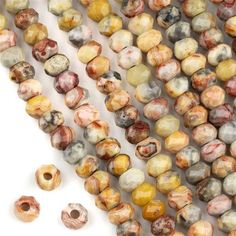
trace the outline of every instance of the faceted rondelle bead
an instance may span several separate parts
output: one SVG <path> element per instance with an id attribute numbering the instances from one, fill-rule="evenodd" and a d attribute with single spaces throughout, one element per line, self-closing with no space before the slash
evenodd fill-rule
<path id="1" fill-rule="evenodd" d="M 224 31 L 232 37 L 236 37 L 236 16 L 234 16 L 230 18 L 225 22 L 224 28 Z"/>
<path id="2" fill-rule="evenodd" d="M 7 19 L 4 15 L 0 14 L 0 30 L 6 29 L 8 25 L 8 23 Z"/>
<path id="3" fill-rule="evenodd" d="M 193 31 L 200 33 L 215 27 L 216 25 L 216 19 L 213 15 L 212 13 L 208 12 L 203 12 L 198 15 L 195 16 L 192 21 L 191 24 Z"/>
<path id="4" fill-rule="evenodd" d="M 166 210 L 165 209 L 165 205 L 163 201 L 159 200 L 153 200 L 148 203 L 142 208 L 142 215 L 144 219 L 149 221 L 152 222 L 156 220 L 160 217 L 164 215 Z"/>
<path id="5" fill-rule="evenodd" d="M 39 14 L 32 8 L 27 8 L 18 12 L 15 16 L 14 22 L 17 28 L 19 28 L 23 30 L 26 30 L 29 26 L 33 24 L 38 23 Z"/>
<path id="6" fill-rule="evenodd" d="M 173 218 L 167 215 L 164 215 L 160 217 L 155 221 L 151 224 L 151 231 L 153 235 L 160 236 L 167 236 L 171 235 L 172 232 L 173 234 L 175 227 L 175 222 Z"/>
<path id="7" fill-rule="evenodd" d="M 149 137 L 150 132 L 150 128 L 149 124 L 143 121 L 138 121 L 133 124 L 134 125 L 129 126 L 126 130 L 126 137 L 127 141 L 133 144 L 136 144 L 140 142 Z"/>
<path id="8" fill-rule="evenodd" d="M 144 10 L 144 0 L 129 0 L 125 1 L 122 1 L 121 12 L 127 17 L 133 17 L 143 12 Z"/>
<path id="9" fill-rule="evenodd" d="M 49 0 L 48 3 L 48 9 L 50 13 L 51 11 L 51 13 L 56 15 L 60 15 L 65 11 L 71 8 L 72 8 L 72 0 Z"/>
<path id="10" fill-rule="evenodd" d="M 0 31 L 0 52 L 1 52 L 7 49 L 16 45 L 17 37 L 16 33 L 10 30 L 4 29 Z"/>
<path id="11" fill-rule="evenodd" d="M 191 236 L 213 236 L 213 229 L 214 231 L 213 226 L 207 221 L 201 220 L 197 222 L 190 226 L 189 231 L 188 229 L 188 234 L 186 235 Z"/>
<path id="12" fill-rule="evenodd" d="M 63 125 L 59 127 L 56 130 L 51 133 L 51 143 L 53 147 L 59 150 L 65 150 L 74 140 L 75 135 L 73 129 L 67 126 L 63 126 Z"/>
<path id="13" fill-rule="evenodd" d="M 230 210 L 228 211 L 219 217 L 217 221 L 219 229 L 226 233 L 228 233 L 234 230 L 236 230 L 236 211 Z"/>
<path id="14" fill-rule="evenodd" d="M 227 81 L 231 79 L 232 77 L 236 75 L 236 60 L 232 59 L 228 59 L 221 62 L 220 62 L 216 68 L 216 74 L 218 79 L 222 81 Z"/>
<path id="15" fill-rule="evenodd" d="M 56 166 L 52 165 L 44 165 L 40 167 L 39 167 L 35 173 L 36 181 L 38 185 L 41 189 L 49 191 L 53 190 L 59 186 L 61 182 L 61 179 L 60 170 L 58 170 Z"/>
<path id="16" fill-rule="evenodd" d="M 197 0 L 199 1 L 191 0 L 184 0 L 183 5 L 182 3 L 182 8 L 184 13 L 187 17 L 191 17 L 191 18 L 205 11 L 207 7 L 205 0 Z"/>
<path id="17" fill-rule="evenodd" d="M 14 14 L 18 13 L 20 11 L 29 7 L 29 0 L 6 0 L 5 3 L 5 7 L 8 12 Z"/>
<path id="18" fill-rule="evenodd" d="M 236 97 L 236 76 L 233 76 L 232 78 L 225 83 L 225 88 L 226 92 L 228 95 Z"/>
<path id="19" fill-rule="evenodd" d="M 225 193 L 231 196 L 235 196 L 236 194 L 236 172 L 234 172 L 225 177 L 224 181 L 223 182 L 223 188 Z"/>
<path id="20" fill-rule="evenodd" d="M 221 126 L 219 130 L 219 134 L 218 135 L 220 140 L 221 140 L 227 144 L 229 144 L 233 143 L 236 139 L 236 122 L 234 121 L 230 121 L 232 122 L 228 122 Z"/>
<path id="21" fill-rule="evenodd" d="M 138 236 L 142 233 L 142 229 L 141 225 L 138 221 L 134 220 L 130 220 L 125 222 L 124 223 L 117 226 L 116 232 L 117 236 L 121 236 L 128 235 Z"/>

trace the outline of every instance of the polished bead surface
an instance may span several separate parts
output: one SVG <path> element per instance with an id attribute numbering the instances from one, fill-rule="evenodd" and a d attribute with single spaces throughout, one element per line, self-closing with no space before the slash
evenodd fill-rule
<path id="1" fill-rule="evenodd" d="M 232 156 L 232 157 L 236 158 L 236 139 L 230 146 L 230 152 Z"/>
<path id="2" fill-rule="evenodd" d="M 210 49 L 213 48 L 224 41 L 223 38 L 224 38 L 223 34 L 221 30 L 216 28 L 212 28 L 200 34 L 199 41 L 200 46 L 206 49 Z"/>
<path id="3" fill-rule="evenodd" d="M 227 144 L 229 144 L 233 143 L 236 139 L 236 122 L 234 121 L 230 121 L 232 122 L 228 122 L 221 126 L 219 130 L 219 134 L 218 135 L 220 140 L 221 140 Z"/>
<path id="4" fill-rule="evenodd" d="M 236 4 L 234 0 L 230 1 L 224 1 L 218 6 L 217 11 L 217 15 L 220 19 L 225 21 L 228 20 L 228 19 L 236 14 Z"/>
<path id="5" fill-rule="evenodd" d="M 16 27 L 22 29 L 22 30 L 26 30 L 29 26 L 33 24 L 38 23 L 39 14 L 32 8 L 27 8 L 23 10 L 22 10 L 15 15 L 14 24 L 15 22 Z"/>
<path id="6" fill-rule="evenodd" d="M 7 19 L 4 15 L 0 14 L 0 30 L 6 29 L 8 24 L 8 23 Z"/>
<path id="7" fill-rule="evenodd" d="M 15 14 L 24 9 L 28 8 L 29 6 L 29 0 L 6 0 L 5 3 L 5 7 L 7 11 L 13 14 Z"/>
<path id="8" fill-rule="evenodd" d="M 173 218 L 167 215 L 164 215 L 160 217 L 155 221 L 151 224 L 151 231 L 153 235 L 160 236 L 167 236 L 171 235 L 172 232 L 173 234 L 175 227 L 175 222 Z"/>
<path id="9" fill-rule="evenodd" d="M 236 75 L 236 60 L 232 59 L 228 59 L 219 63 L 216 69 L 216 74 L 218 79 L 222 81 L 227 81 L 231 79 L 232 77 Z"/>
<path id="10" fill-rule="evenodd" d="M 206 3 L 206 1 L 204 0 L 194 1 L 196 0 L 184 0 L 182 7 L 183 9 L 184 14 L 188 17 L 192 17 L 191 18 L 205 11 L 207 6 Z"/>
<path id="11" fill-rule="evenodd" d="M 152 222 L 156 220 L 160 217 L 164 215 L 165 213 L 165 205 L 163 201 L 159 200 L 153 200 L 148 203 L 142 208 L 142 215 L 144 219 L 149 221 Z"/>
<path id="12" fill-rule="evenodd" d="M 148 5 L 151 10 L 155 11 L 159 11 L 164 8 L 165 8 L 169 5 L 171 4 L 171 0 L 148 0 L 147 3 L 148 1 Z"/>
<path id="13" fill-rule="evenodd" d="M 232 173 L 227 176 L 226 177 L 223 182 L 223 188 L 225 193 L 231 196 L 235 196 L 236 194 L 236 172 L 234 172 Z"/>
<path id="14" fill-rule="evenodd" d="M 122 1 L 121 12 L 127 17 L 133 17 L 143 12 L 144 10 L 144 0 L 129 0 L 125 1 Z"/>
<path id="15" fill-rule="evenodd" d="M 228 211 L 218 218 L 218 225 L 219 229 L 223 231 L 224 232 L 228 233 L 234 230 L 236 230 L 236 211 L 230 210 Z"/>
<path id="16" fill-rule="evenodd" d="M 125 222 L 124 223 L 117 226 L 117 230 L 116 231 L 117 236 L 127 236 L 125 235 L 129 236 L 127 235 L 139 236 L 142 232 L 141 224 L 138 221 L 134 220 L 130 220 Z"/>
<path id="17" fill-rule="evenodd" d="M 56 15 L 60 15 L 65 11 L 71 8 L 72 8 L 72 1 L 70 0 L 49 0 L 48 3 L 48 10 L 52 13 Z"/>
<path id="18" fill-rule="evenodd" d="M 84 44 L 88 42 L 92 39 L 92 33 L 91 29 L 87 26 L 86 25 L 82 25 L 75 28 L 70 31 L 69 32 L 68 37 L 69 35 L 69 40 L 73 45 L 77 47 L 81 47 Z"/>
<path id="19" fill-rule="evenodd" d="M 197 222 L 190 226 L 189 231 L 188 229 L 188 234 L 186 235 L 191 236 L 213 236 L 213 226 L 207 221 L 201 220 Z"/>
<path id="20" fill-rule="evenodd" d="M 200 33 L 205 32 L 205 31 L 215 27 L 216 25 L 216 19 L 213 15 L 212 13 L 208 12 L 203 12 L 195 16 L 192 20 L 191 25 L 194 32 Z"/>
<path id="21" fill-rule="evenodd" d="M 224 31 L 232 37 L 235 37 L 236 35 L 236 16 L 232 16 L 234 17 L 230 17 L 225 23 L 224 27 Z"/>
<path id="22" fill-rule="evenodd" d="M 232 78 L 225 83 L 225 89 L 227 94 L 234 97 L 236 96 L 236 76 L 233 76 Z"/>
<path id="23" fill-rule="evenodd" d="M 1 52 L 7 49 L 16 45 L 17 38 L 16 33 L 10 30 L 4 29 L 0 31 L 0 52 Z"/>

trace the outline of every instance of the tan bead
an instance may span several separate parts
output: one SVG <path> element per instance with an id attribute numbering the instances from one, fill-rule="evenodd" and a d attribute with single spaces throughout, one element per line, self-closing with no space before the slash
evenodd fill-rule
<path id="1" fill-rule="evenodd" d="M 6 29 L 6 28 L 8 24 L 7 19 L 4 15 L 0 14 L 0 30 Z"/>
<path id="2" fill-rule="evenodd" d="M 236 37 L 236 16 L 234 16 L 230 18 L 226 21 L 224 28 L 224 31 L 228 34 L 233 37 Z"/>
<path id="3" fill-rule="evenodd" d="M 192 17 L 191 18 L 205 11 L 207 6 L 206 5 L 206 1 L 204 0 L 197 0 L 199 1 L 193 0 L 184 0 L 183 4 L 182 5 L 183 10 L 184 14 L 188 17 Z"/>
<path id="4" fill-rule="evenodd" d="M 201 220 L 199 221 L 198 221 L 192 225 L 190 227 L 188 231 L 188 236 L 213 236 L 213 226 L 207 221 Z"/>
<path id="5" fill-rule="evenodd" d="M 227 81 L 231 79 L 232 77 L 236 75 L 236 60 L 232 59 L 228 59 L 219 63 L 216 69 L 216 74 L 218 79 L 222 81 Z"/>

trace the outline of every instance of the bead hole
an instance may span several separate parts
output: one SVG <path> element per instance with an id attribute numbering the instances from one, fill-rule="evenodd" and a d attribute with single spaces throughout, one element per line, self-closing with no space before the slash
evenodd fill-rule
<path id="1" fill-rule="evenodd" d="M 80 214 L 81 213 L 77 210 L 73 210 L 70 212 L 70 216 L 74 219 L 75 219 L 79 218 Z"/>
<path id="2" fill-rule="evenodd" d="M 45 173 L 43 174 L 44 178 L 44 179 L 49 180 L 53 179 L 52 178 L 52 174 L 50 173 Z"/>
<path id="3" fill-rule="evenodd" d="M 29 211 L 30 207 L 29 203 L 25 203 L 27 202 L 21 204 L 21 209 L 26 212 L 27 211 Z"/>

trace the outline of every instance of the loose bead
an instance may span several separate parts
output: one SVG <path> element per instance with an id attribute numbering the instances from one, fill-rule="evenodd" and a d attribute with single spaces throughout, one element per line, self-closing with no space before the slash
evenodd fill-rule
<path id="1" fill-rule="evenodd" d="M 144 0 L 128 0 L 126 1 L 122 1 L 121 12 L 127 17 L 133 17 L 137 15 L 138 15 L 144 11 Z"/>
<path id="2" fill-rule="evenodd" d="M 58 127 L 56 130 L 51 133 L 51 143 L 53 147 L 59 150 L 65 150 L 73 141 L 75 136 L 74 132 L 70 127 L 61 125 L 63 126 Z"/>
<path id="3" fill-rule="evenodd" d="M 82 25 L 75 28 L 70 31 L 69 32 L 68 37 L 69 35 L 69 41 L 75 46 L 79 48 L 80 47 L 91 40 L 92 36 L 92 32 L 90 28 L 89 27 L 85 25 Z"/>
<path id="4" fill-rule="evenodd" d="M 127 82 L 131 85 L 135 87 L 141 84 L 148 82 L 151 78 L 151 72 L 149 68 L 143 64 L 139 64 L 131 68 L 127 71 L 127 77 L 126 75 Z"/>
<path id="5" fill-rule="evenodd" d="M 181 178 L 179 174 L 177 172 L 173 171 L 168 171 L 162 174 L 157 177 L 157 189 L 161 192 L 165 194 L 167 194 L 171 191 L 175 189 L 181 185 Z"/>
<path id="6" fill-rule="evenodd" d="M 158 25 L 164 28 L 168 28 L 173 24 L 181 20 L 181 11 L 175 6 L 170 5 L 170 6 L 165 7 L 161 9 L 160 10 L 157 14 L 157 21 Z M 160 1 L 163 2 L 172 2 L 168 0 L 167 1 L 163 0 L 165 1 Z"/>
<path id="7" fill-rule="evenodd" d="M 42 94 L 42 87 L 39 81 L 32 79 L 30 79 L 25 81 L 20 84 L 17 92 L 19 97 L 24 100 L 26 101 L 34 97 Z"/>
<path id="8" fill-rule="evenodd" d="M 182 60 L 196 53 L 198 48 L 198 44 L 196 40 L 192 38 L 186 38 L 179 40 L 175 42 L 174 47 L 174 54 L 177 59 Z"/>
<path id="9" fill-rule="evenodd" d="M 201 33 L 199 39 L 199 43 L 201 46 L 202 47 L 209 50 L 209 49 L 213 48 L 219 44 L 223 42 L 223 38 L 224 38 L 222 31 L 220 29 L 212 28 L 206 31 Z"/>
<path id="10" fill-rule="evenodd" d="M 96 107 L 92 106 L 94 105 L 87 104 L 83 104 L 75 111 L 74 118 L 75 123 L 79 126 L 83 128 L 87 127 L 90 123 L 94 121 L 99 119 L 100 118 L 100 114 Z"/>
<path id="11" fill-rule="evenodd" d="M 121 50 L 125 48 L 133 45 L 133 34 L 127 30 L 122 29 L 114 33 L 109 39 L 109 45 L 112 50 L 117 53 L 121 51 Z"/>
<path id="12" fill-rule="evenodd" d="M 232 59 L 228 59 L 219 63 L 216 69 L 216 74 L 218 79 L 222 81 L 227 81 L 231 79 L 232 77 L 236 75 L 236 60 Z"/>
<path id="13" fill-rule="evenodd" d="M 228 95 L 233 96 L 235 97 L 236 95 L 236 76 L 233 76 L 230 80 L 226 81 L 225 86 L 225 90 Z"/>
<path id="14" fill-rule="evenodd" d="M 147 119 L 154 120 L 154 121 L 158 120 L 166 115 L 169 111 L 169 107 L 168 100 L 167 100 L 164 98 L 155 98 L 150 102 L 145 105 L 143 110 L 144 114 L 144 115 Z"/>
<path id="15" fill-rule="evenodd" d="M 84 185 L 85 188 L 87 192 L 91 193 L 89 194 L 97 195 L 102 192 L 102 191 L 110 186 L 110 177 L 108 173 L 104 171 L 98 170 L 85 180 Z"/>
<path id="16" fill-rule="evenodd" d="M 189 231 L 188 229 L 188 234 L 186 235 L 191 236 L 213 236 L 213 226 L 207 221 L 201 220 L 197 222 L 190 226 Z"/>
<path id="17" fill-rule="evenodd" d="M 236 194 L 236 172 L 234 172 L 225 177 L 224 181 L 223 182 L 223 188 L 225 193 L 231 196 L 235 196 Z"/>
<path id="18" fill-rule="evenodd" d="M 187 146 L 176 154 L 176 164 L 179 168 L 184 169 L 186 169 L 200 161 L 200 155 L 198 151 L 195 147 L 191 146 Z"/>
<path id="19" fill-rule="evenodd" d="M 225 21 L 228 20 L 228 19 L 236 14 L 236 4 L 234 0 L 230 2 L 223 1 L 218 7 L 217 10 L 217 15 L 220 19 Z"/>
<path id="20" fill-rule="evenodd" d="M 208 12 L 203 12 L 200 14 L 195 16 L 192 21 L 191 24 L 193 31 L 198 32 L 196 33 L 201 33 L 212 28 L 216 26 L 216 20 L 212 13 Z"/>
<path id="21" fill-rule="evenodd" d="M 155 130 L 156 134 L 160 136 L 165 138 L 169 136 L 176 131 L 178 131 L 180 126 L 180 121 L 175 116 L 171 115 L 165 115 L 158 120 L 155 125 Z"/>
<path id="22" fill-rule="evenodd" d="M 207 6 L 206 7 L 206 3 L 205 0 L 201 0 L 197 1 L 193 0 L 185 0 L 182 5 L 182 8 L 184 13 L 187 17 L 191 17 L 191 18 L 205 11 Z"/>
<path id="23" fill-rule="evenodd" d="M 141 224 L 138 221 L 134 220 L 130 220 L 125 222 L 124 223 L 117 226 L 117 228 L 116 232 L 117 236 L 129 236 L 127 235 L 139 236 L 142 232 Z"/>
<path id="24" fill-rule="evenodd" d="M 57 76 L 61 73 L 67 70 L 68 70 L 70 63 L 69 59 L 64 55 L 62 54 L 57 54 L 46 60 L 46 61 L 44 65 L 44 69 L 46 73 L 50 76 L 56 77 Z"/>
<path id="25" fill-rule="evenodd" d="M 125 154 L 118 154 L 118 155 L 111 159 L 110 160 L 107 165 L 107 169 L 109 172 L 110 173 L 115 176 L 120 176 L 126 172 L 127 170 L 131 168 L 131 161 L 129 156 Z"/>
<path id="26" fill-rule="evenodd" d="M 77 87 L 79 83 L 79 79 L 78 74 L 75 73 L 75 72 L 67 70 L 58 75 L 55 79 L 54 86 L 57 92 L 61 94 L 65 94 L 72 90 L 73 88 Z"/>
<path id="27" fill-rule="evenodd" d="M 49 191 L 53 190 L 59 186 L 61 182 L 60 170 L 59 170 L 53 165 L 44 165 L 37 169 L 37 170 L 35 174 L 36 178 L 36 181 L 38 185 L 41 189 Z"/>
<path id="28" fill-rule="evenodd" d="M 210 176 L 210 167 L 206 164 L 205 163 L 201 161 L 187 169 L 185 173 L 187 181 L 191 184 L 196 184 L 201 181 Z"/>
<path id="29" fill-rule="evenodd" d="M 224 31 L 228 34 L 233 37 L 236 37 L 236 16 L 232 16 L 234 17 L 229 18 L 226 22 L 224 26 Z"/>
<path id="30" fill-rule="evenodd" d="M 198 71 L 192 75 L 191 80 L 193 88 L 200 92 L 204 91 L 204 90 L 213 85 L 216 84 L 217 79 L 216 77 L 216 73 L 207 68 L 205 68 Z"/>
<path id="31" fill-rule="evenodd" d="M 98 22 L 111 13 L 112 9 L 111 5 L 110 4 L 107 0 L 94 0 L 88 5 L 87 10 L 87 14 L 89 18 L 97 22 Z"/>
<path id="32" fill-rule="evenodd" d="M 72 8 L 72 1 L 70 0 L 49 0 L 48 3 L 48 11 L 52 13 L 52 14 L 59 15 L 64 14 L 62 13 L 69 9 Z"/>
<path id="33" fill-rule="evenodd" d="M 45 132 L 45 133 L 49 133 L 53 132 L 53 131 L 64 123 L 64 119 L 63 114 L 59 111 L 54 110 L 47 112 L 42 115 L 43 116 L 39 118 L 38 122 L 39 128 Z"/>
<path id="34" fill-rule="evenodd" d="M 132 168 L 122 174 L 119 179 L 119 184 L 122 190 L 126 191 L 127 192 L 131 192 L 133 191 L 145 181 L 145 177 L 144 173 L 140 169 Z"/>
<path id="35" fill-rule="evenodd" d="M 28 8 L 29 6 L 29 0 L 19 0 L 21 1 L 17 0 L 19 1 L 11 0 L 6 0 L 5 3 L 5 7 L 7 11 L 13 14 L 15 14 L 24 9 Z"/>
<path id="36" fill-rule="evenodd" d="M 230 146 L 230 152 L 233 157 L 236 158 L 236 139 Z"/>
<path id="37" fill-rule="evenodd" d="M 38 119 L 38 118 L 42 117 L 42 115 L 50 110 L 51 110 L 51 103 L 47 97 L 40 95 L 38 95 L 28 100 L 26 104 L 26 112 L 31 116 L 34 118 Z"/>
<path id="38" fill-rule="evenodd" d="M 185 147 L 188 146 L 189 142 L 189 136 L 185 133 L 181 131 L 177 131 L 173 133 L 170 136 L 165 139 L 165 149 L 171 152 L 172 153 L 176 153 Z"/>
<path id="39" fill-rule="evenodd" d="M 136 41 L 138 47 L 141 51 L 146 53 L 152 48 L 158 45 L 162 40 L 162 35 L 160 31 L 153 29 L 151 29 L 147 31 L 138 36 L 137 41 L 137 43 Z"/>
<path id="40" fill-rule="evenodd" d="M 82 159 L 81 159 L 77 166 L 76 167 L 76 173 L 79 177 L 83 178 L 87 178 L 93 174 L 94 172 L 98 170 L 99 166 L 99 160 L 95 156 L 87 155 Z"/>
<path id="41" fill-rule="evenodd" d="M 151 10 L 155 11 L 159 11 L 164 8 L 164 9 L 169 5 L 171 4 L 171 0 L 148 0 L 147 3 L 148 1 L 148 5 Z"/>
<path id="42" fill-rule="evenodd" d="M 148 203 L 142 208 L 142 215 L 144 219 L 149 221 L 152 222 L 156 220 L 160 217 L 164 215 L 166 210 L 165 209 L 165 205 L 163 201 L 159 200 L 153 200 Z"/>
<path id="43" fill-rule="evenodd" d="M 125 107 L 130 104 L 131 98 L 128 92 L 124 90 L 119 89 L 114 91 L 108 95 L 107 96 L 105 100 L 105 104 L 108 111 L 113 112 L 115 112 Z"/>
<path id="44" fill-rule="evenodd" d="M 40 211 L 40 205 L 33 196 L 22 196 L 15 202 L 14 206 L 14 210 L 16 217 L 22 221 L 27 222 L 31 222 L 35 220 L 39 215 Z"/>
<path id="45" fill-rule="evenodd" d="M 209 215 L 216 216 L 222 215 L 222 214 L 231 209 L 232 205 L 232 200 L 227 196 L 223 194 L 214 198 L 210 201 L 208 202 L 207 207 L 207 211 Z"/>
<path id="46" fill-rule="evenodd" d="M 109 71 L 110 67 L 110 62 L 108 58 L 104 56 L 98 56 L 95 58 L 87 64 L 86 69 L 88 76 L 93 79 L 96 80 L 101 76 Z"/>
<path id="47" fill-rule="evenodd" d="M 58 19 L 58 25 L 61 30 L 68 32 L 74 28 L 79 26 L 81 25 L 83 21 L 83 17 L 81 13 L 78 11 L 72 8 L 63 12 L 61 16 Z"/>
<path id="48" fill-rule="evenodd" d="M 56 41 L 46 38 L 37 43 L 33 46 L 32 51 L 33 56 L 36 60 L 44 63 L 46 61 L 51 57 L 57 54 L 58 52 L 58 46 Z"/>
<path id="49" fill-rule="evenodd" d="M 108 212 L 108 216 L 109 220 L 112 224 L 118 225 L 123 224 L 123 223 L 133 219 L 135 211 L 131 204 L 125 203 L 120 203 L 119 205 Z"/>
<path id="50" fill-rule="evenodd" d="M 201 219 L 201 209 L 193 204 L 188 204 L 190 205 L 187 205 L 177 212 L 176 217 L 176 219 L 177 223 L 186 227 L 189 227 L 193 224 Z"/>
<path id="51" fill-rule="evenodd" d="M 147 161 L 146 168 L 148 175 L 155 178 L 164 173 L 170 170 L 171 170 L 172 166 L 172 158 L 171 160 L 170 156 L 163 154 L 158 154 L 158 155 L 154 157 Z"/>
<path id="52" fill-rule="evenodd" d="M 147 160 L 157 155 L 161 150 L 161 145 L 160 141 L 154 138 L 150 137 L 146 138 L 148 139 L 145 139 L 137 144 L 135 148 L 135 153 L 136 157 L 137 157 L 142 160 Z"/>
<path id="53" fill-rule="evenodd" d="M 0 60 L 2 65 L 8 68 L 12 67 L 13 66 L 19 62 L 21 62 L 25 60 L 25 56 L 22 49 L 20 47 L 16 46 L 15 46 L 7 49 L 0 53 Z"/>
<path id="54" fill-rule="evenodd" d="M 24 30 L 26 30 L 29 26 L 33 24 L 38 23 L 39 14 L 32 8 L 27 8 L 18 12 L 15 16 L 14 22 L 17 28 Z"/>
<path id="55" fill-rule="evenodd" d="M 219 135 L 218 135 L 220 140 L 221 140 L 227 144 L 229 144 L 233 143 L 236 139 L 236 122 L 234 121 L 226 123 L 224 125 L 220 127 L 219 131 Z"/>
<path id="56" fill-rule="evenodd" d="M 129 46 L 125 48 L 118 53 L 118 60 L 117 58 L 118 64 L 119 66 L 124 69 L 127 70 L 134 66 L 141 64 L 142 60 L 142 54 L 140 49 L 136 47 L 132 46 Z"/>
<path id="57" fill-rule="evenodd" d="M 10 30 L 4 29 L 0 31 L 0 52 L 1 52 L 7 49 L 16 45 L 16 42 L 17 38 L 16 33 Z"/>
<path id="58" fill-rule="evenodd" d="M 115 156 L 115 155 L 119 154 L 121 147 L 119 141 L 114 138 L 107 138 L 103 140 L 96 144 L 96 153 L 97 157 L 103 160 L 108 160 Z"/>
<path id="59" fill-rule="evenodd" d="M 8 23 L 7 19 L 4 15 L 0 14 L 0 30 L 6 29 L 8 24 Z"/>
<path id="60" fill-rule="evenodd" d="M 91 40 L 79 48 L 77 55 L 79 60 L 83 63 L 86 64 L 88 63 L 95 58 L 101 54 L 102 50 L 102 45 L 97 42 L 93 40 Z"/>
<path id="61" fill-rule="evenodd" d="M 96 120 L 98 121 L 94 121 L 87 126 L 84 131 L 84 137 L 89 143 L 94 144 L 98 143 L 99 142 L 108 137 L 109 133 L 109 126 L 107 122 L 106 121 Z"/>
<path id="62" fill-rule="evenodd" d="M 80 204 L 74 203 L 70 203 L 61 213 L 61 219 L 63 223 L 66 227 L 70 229 L 77 230 L 81 228 L 87 223 L 88 219 L 88 212 L 86 208 L 85 208 Z"/>
<path id="63" fill-rule="evenodd" d="M 187 205 L 191 204 L 193 199 L 193 195 L 191 190 L 185 186 L 179 186 L 179 187 L 173 190 L 168 193 L 168 203 L 170 207 L 174 209 L 179 210 L 186 206 Z"/>
<path id="64" fill-rule="evenodd" d="M 223 231 L 224 232 L 228 233 L 234 230 L 236 230 L 236 212 L 232 210 L 230 210 L 228 211 L 218 218 L 218 225 L 219 229 Z"/>
<path id="65" fill-rule="evenodd" d="M 26 62 L 22 61 L 19 62 L 10 68 L 9 76 L 11 80 L 15 82 L 16 83 L 21 83 L 27 80 L 31 80 L 33 79 L 35 75 L 35 71 L 33 66 Z"/>
<path id="66" fill-rule="evenodd" d="M 151 224 L 151 231 L 153 235 L 160 236 L 167 236 L 174 232 L 175 226 L 175 222 L 173 218 L 172 220 L 172 217 L 165 215 L 158 218 L 158 219 Z"/>
<path id="67" fill-rule="evenodd" d="M 136 205 L 140 206 L 144 206 L 148 203 L 155 198 L 156 194 L 156 190 L 155 186 L 149 183 L 145 182 L 140 185 L 133 191 L 131 195 L 132 199 L 132 202 Z"/>

